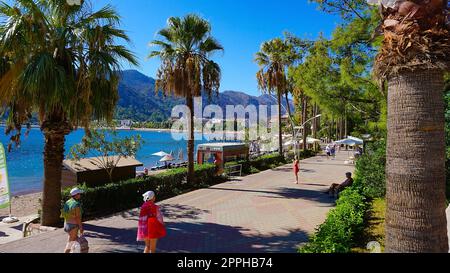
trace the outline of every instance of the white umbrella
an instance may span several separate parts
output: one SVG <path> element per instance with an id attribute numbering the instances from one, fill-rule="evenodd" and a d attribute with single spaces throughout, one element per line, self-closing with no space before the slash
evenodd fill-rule
<path id="1" fill-rule="evenodd" d="M 170 154 L 168 154 L 163 151 L 158 152 L 151 155 L 156 156 L 163 157 L 168 155 Z"/>
<path id="2" fill-rule="evenodd" d="M 319 142 L 322 142 L 318 139 L 316 139 L 309 137 L 307 137 L 307 144 L 321 143 Z M 303 144 L 303 139 L 302 139 L 298 142 L 301 144 Z"/>
<path id="3" fill-rule="evenodd" d="M 170 155 L 167 155 L 163 157 L 160 161 L 161 162 L 166 162 L 173 161 L 174 159 L 174 157 Z"/>
<path id="4" fill-rule="evenodd" d="M 364 141 L 361 139 L 355 137 L 349 136 L 348 135 L 348 139 L 355 141 L 356 144 L 359 145 L 363 145 Z"/>
<path id="5" fill-rule="evenodd" d="M 341 140 L 335 142 L 338 144 L 352 146 L 353 146 L 357 145 L 356 141 L 351 139 L 345 139 Z"/>

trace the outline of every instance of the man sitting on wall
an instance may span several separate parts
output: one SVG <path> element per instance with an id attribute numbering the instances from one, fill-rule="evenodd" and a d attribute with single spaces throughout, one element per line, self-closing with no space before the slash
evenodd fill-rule
<path id="1" fill-rule="evenodd" d="M 346 172 L 346 180 L 341 184 L 332 184 L 331 186 L 326 193 L 337 198 L 338 194 L 344 190 L 346 188 L 352 186 L 354 181 L 352 177 L 352 173 L 348 172 L 347 174 Z"/>

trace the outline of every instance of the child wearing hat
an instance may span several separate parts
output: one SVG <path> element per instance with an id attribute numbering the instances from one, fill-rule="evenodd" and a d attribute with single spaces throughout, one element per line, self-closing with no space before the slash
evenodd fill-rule
<path id="1" fill-rule="evenodd" d="M 164 225 L 163 217 L 159 207 L 155 203 L 155 194 L 153 191 L 149 191 L 143 194 L 144 203 L 140 209 L 140 213 L 138 225 L 138 229 L 137 240 L 145 242 L 145 248 L 144 253 L 156 253 L 156 246 L 158 239 L 162 238 L 166 236 L 166 229 Z"/>

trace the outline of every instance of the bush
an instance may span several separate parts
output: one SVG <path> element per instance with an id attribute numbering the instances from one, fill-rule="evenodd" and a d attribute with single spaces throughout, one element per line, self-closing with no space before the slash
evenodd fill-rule
<path id="1" fill-rule="evenodd" d="M 85 192 L 82 199 L 83 217 L 88 218 L 110 214 L 138 207 L 142 204 L 142 194 L 150 190 L 155 191 L 158 200 L 170 198 L 186 191 L 218 183 L 218 179 L 215 175 L 216 169 L 214 165 L 200 165 L 195 167 L 195 172 L 196 184 L 190 184 L 185 183 L 187 172 L 187 168 L 174 169 L 157 175 L 144 178 L 137 178 L 117 183 L 113 183 L 98 187 L 90 188 L 83 185 L 82 187 Z M 63 196 L 63 200 L 69 200 L 69 188 L 62 192 Z"/>
<path id="2" fill-rule="evenodd" d="M 356 246 L 356 238 L 360 237 L 363 233 L 365 225 L 365 216 L 370 206 L 370 200 L 379 197 L 384 197 L 386 190 L 385 171 L 386 159 L 385 148 L 386 146 L 384 141 L 379 141 L 368 145 L 364 154 L 356 161 L 355 181 L 354 185 L 343 192 L 337 202 L 337 207 L 330 211 L 324 223 L 320 225 L 316 232 L 310 239 L 309 243 L 298 250 L 302 253 L 347 253 L 351 251 L 352 247 Z"/>
<path id="3" fill-rule="evenodd" d="M 262 156 L 255 159 L 248 160 L 244 160 L 226 163 L 225 166 L 226 167 L 238 165 L 242 165 L 242 173 L 245 175 L 253 174 L 280 166 L 288 163 L 293 161 L 294 156 L 294 152 L 288 154 L 288 155 L 285 159 L 278 154 L 271 154 Z M 306 150 L 308 151 L 300 151 L 300 159 L 308 158 L 316 155 L 315 151 Z"/>
<path id="4" fill-rule="evenodd" d="M 354 238 L 363 232 L 364 228 L 364 218 L 368 205 L 365 198 L 358 189 L 352 187 L 342 192 L 339 199 L 338 199 L 336 208 L 330 211 L 325 222 L 321 225 L 319 227 L 308 243 L 299 249 L 299 253 L 348 253 L 354 245 Z"/>
<path id="5" fill-rule="evenodd" d="M 371 198 L 383 198 L 386 193 L 386 180 L 385 176 L 386 160 L 386 142 L 383 140 L 378 142 L 369 144 L 366 149 L 365 153 L 358 159 L 356 163 L 355 180 L 355 185 L 361 188 L 362 192 L 366 197 Z"/>

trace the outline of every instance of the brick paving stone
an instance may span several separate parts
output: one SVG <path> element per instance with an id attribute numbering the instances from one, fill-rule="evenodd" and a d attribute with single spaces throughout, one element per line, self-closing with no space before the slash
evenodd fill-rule
<path id="1" fill-rule="evenodd" d="M 344 164 L 348 152 L 341 151 L 336 160 L 328 160 L 323 155 L 301 161 L 300 185 L 295 185 L 291 164 L 253 175 L 236 179 L 226 183 L 188 193 L 160 202 L 168 229 L 168 236 L 158 242 L 158 250 L 162 252 L 193 253 L 227 253 L 296 252 L 298 245 L 307 242 L 308 236 L 314 232 L 315 228 L 325 220 L 327 212 L 334 206 L 334 200 L 321 193 L 333 183 L 339 183 L 345 180 L 345 173 L 354 170 L 354 166 Z M 143 252 L 143 244 L 136 241 L 138 210 L 134 209 L 108 217 L 86 222 L 85 228 L 91 252 L 115 253 L 120 252 Z M 66 235 L 61 229 L 12 242 L 0 246 L 0 252 L 36 253 L 61 253 L 66 243 Z"/>

